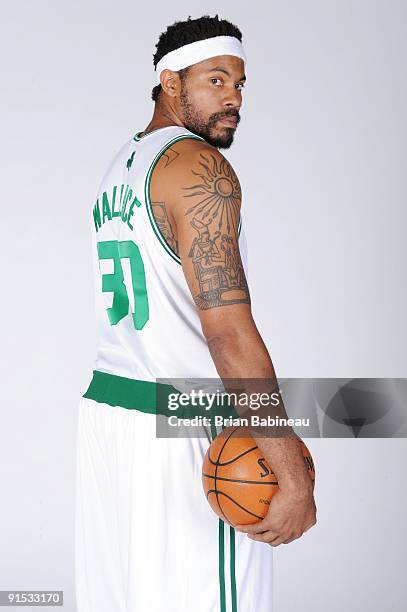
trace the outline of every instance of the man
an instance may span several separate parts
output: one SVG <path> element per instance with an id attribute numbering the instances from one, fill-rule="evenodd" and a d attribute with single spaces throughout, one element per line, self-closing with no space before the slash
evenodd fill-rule
<path id="1" fill-rule="evenodd" d="M 298 538 L 316 522 L 312 488 L 297 438 L 255 438 L 265 457 L 272 465 L 280 487 L 263 522 L 236 530 L 214 516 L 202 493 L 200 470 L 210 440 L 199 438 L 157 439 L 156 414 L 165 414 L 157 402 L 157 379 L 204 378 L 276 380 L 272 363 L 253 320 L 244 266 L 244 244 L 240 224 L 241 191 L 237 175 L 218 149 L 230 147 L 239 121 L 245 77 L 245 61 L 241 33 L 234 25 L 215 16 L 175 23 L 160 36 L 154 63 L 159 84 L 153 89 L 154 113 L 149 125 L 130 140 L 116 157 L 103 180 L 93 211 L 93 226 L 99 342 L 94 377 L 80 405 L 78 439 L 78 484 L 76 568 L 78 612 L 271 612 L 272 547 Z"/>

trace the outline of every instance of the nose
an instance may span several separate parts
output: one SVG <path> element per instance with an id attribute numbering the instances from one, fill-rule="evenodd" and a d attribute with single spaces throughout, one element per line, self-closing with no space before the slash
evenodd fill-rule
<path id="1" fill-rule="evenodd" d="M 239 112 L 242 102 L 242 96 L 241 91 L 237 89 L 233 86 L 234 87 L 228 88 L 225 92 L 225 96 L 223 102 L 224 107 L 228 110 L 235 109 Z"/>

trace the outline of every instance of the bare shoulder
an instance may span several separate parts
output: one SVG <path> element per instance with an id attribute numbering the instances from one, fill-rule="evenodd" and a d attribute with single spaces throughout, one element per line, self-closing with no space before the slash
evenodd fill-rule
<path id="1" fill-rule="evenodd" d="M 191 138 L 187 138 L 174 144 L 162 155 L 157 164 L 154 171 L 151 184 L 152 200 L 164 200 L 175 204 L 181 200 L 186 203 L 185 198 L 209 194 L 222 198 L 229 198 L 241 201 L 241 190 L 238 178 L 231 164 L 218 149 L 203 141 Z"/>

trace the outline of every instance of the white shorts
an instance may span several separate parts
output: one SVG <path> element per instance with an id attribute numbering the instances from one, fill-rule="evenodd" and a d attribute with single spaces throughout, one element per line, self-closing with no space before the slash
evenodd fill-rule
<path id="1" fill-rule="evenodd" d="M 201 482 L 202 460 L 210 441 L 205 438 L 156 439 L 156 416 L 136 410 L 115 407 L 82 397 L 79 409 L 77 455 L 76 543 L 76 592 L 78 612 L 272 612 L 272 549 L 269 545 L 252 541 L 219 519 L 206 501 Z"/>

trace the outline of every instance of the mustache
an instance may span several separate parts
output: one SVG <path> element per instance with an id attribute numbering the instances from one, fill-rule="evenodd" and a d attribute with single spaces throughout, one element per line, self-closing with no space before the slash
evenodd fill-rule
<path id="1" fill-rule="evenodd" d="M 230 112 L 218 113 L 215 114 L 210 117 L 210 124 L 214 124 L 218 121 L 225 118 L 235 118 L 237 122 L 237 126 L 238 125 L 241 119 L 241 117 L 238 111 L 228 111 Z"/>

